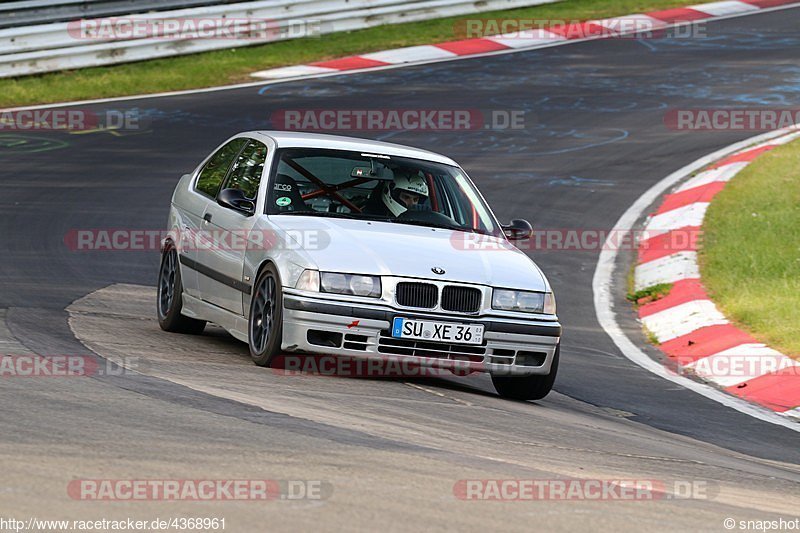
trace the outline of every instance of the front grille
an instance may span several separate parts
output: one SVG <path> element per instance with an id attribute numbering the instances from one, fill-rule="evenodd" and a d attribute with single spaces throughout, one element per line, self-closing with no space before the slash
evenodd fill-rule
<path id="1" fill-rule="evenodd" d="M 471 346 L 456 344 L 439 343 L 408 339 L 402 339 L 391 337 L 389 331 L 383 330 L 379 338 L 378 352 L 385 354 L 411 356 L 477 362 L 482 362 L 486 351 L 486 346 Z"/>
<path id="2" fill-rule="evenodd" d="M 431 309 L 435 307 L 437 303 L 438 291 L 436 286 L 432 284 L 411 282 L 399 282 L 396 288 L 396 300 L 399 305 L 403 306 L 427 309 Z"/>
<path id="3" fill-rule="evenodd" d="M 442 292 L 441 306 L 443 310 L 466 313 L 473 313 L 479 311 L 481 303 L 482 295 L 481 291 L 477 288 L 454 286 L 445 286 Z"/>

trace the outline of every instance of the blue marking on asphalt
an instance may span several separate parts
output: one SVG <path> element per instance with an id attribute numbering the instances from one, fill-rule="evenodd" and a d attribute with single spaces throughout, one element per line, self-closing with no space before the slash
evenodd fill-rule
<path id="1" fill-rule="evenodd" d="M 654 52 L 658 50 L 658 48 L 647 40 L 645 39 L 636 39 L 636 42 L 643 45 L 648 48 L 651 52 Z"/>
<path id="2" fill-rule="evenodd" d="M 548 183 L 548 185 L 580 186 L 596 186 L 611 187 L 616 186 L 614 182 L 608 180 L 589 178 L 584 178 L 572 175 L 568 178 L 557 178 L 551 179 Z"/>
<path id="3" fill-rule="evenodd" d="M 629 136 L 629 132 L 627 130 L 619 129 L 613 129 L 621 133 L 617 136 L 603 141 L 572 147 L 556 150 L 540 152 L 533 152 L 532 155 L 550 155 L 561 154 L 575 151 L 588 149 L 605 145 L 620 141 L 625 139 Z M 577 134 L 576 137 L 580 137 Z"/>

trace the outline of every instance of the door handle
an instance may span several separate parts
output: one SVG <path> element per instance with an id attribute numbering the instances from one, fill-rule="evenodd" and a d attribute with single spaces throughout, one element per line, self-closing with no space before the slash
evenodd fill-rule
<path id="1" fill-rule="evenodd" d="M 212 218 L 212 214 L 210 213 L 205 213 L 203 217 L 203 220 L 207 222 L 211 222 Z"/>

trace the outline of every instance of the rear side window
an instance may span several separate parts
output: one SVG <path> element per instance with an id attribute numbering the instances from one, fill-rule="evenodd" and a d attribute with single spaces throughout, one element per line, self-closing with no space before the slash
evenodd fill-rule
<path id="1" fill-rule="evenodd" d="M 212 198 L 215 198 L 222 182 L 224 180 L 233 161 L 248 140 L 240 137 L 232 140 L 219 149 L 209 160 L 200 172 L 196 185 L 196 190 Z"/>
<path id="2" fill-rule="evenodd" d="M 267 153 L 267 148 L 263 143 L 254 140 L 250 140 L 246 147 L 239 153 L 226 181 L 223 189 L 231 188 L 241 190 L 247 198 L 252 199 L 256 198 L 266 159 Z"/>

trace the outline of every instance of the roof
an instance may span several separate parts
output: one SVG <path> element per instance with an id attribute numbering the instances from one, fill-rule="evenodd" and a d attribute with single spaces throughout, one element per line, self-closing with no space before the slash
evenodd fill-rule
<path id="1" fill-rule="evenodd" d="M 458 167 L 456 162 L 446 156 L 425 150 L 402 145 L 352 137 L 302 132 L 270 131 L 259 131 L 245 132 L 249 134 L 256 134 L 272 138 L 279 148 L 293 147 L 312 148 L 321 148 L 356 151 L 364 151 L 373 152 L 382 155 L 405 157 L 437 162 Z"/>

